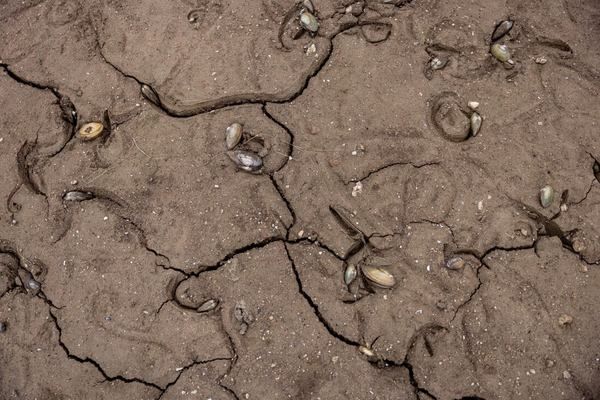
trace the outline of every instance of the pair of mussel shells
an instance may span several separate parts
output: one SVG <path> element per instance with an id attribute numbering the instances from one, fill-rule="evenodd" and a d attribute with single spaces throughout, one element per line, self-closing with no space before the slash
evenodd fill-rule
<path id="1" fill-rule="evenodd" d="M 236 122 L 226 128 L 225 143 L 226 141 L 227 154 L 232 161 L 241 169 L 248 172 L 257 172 L 263 167 L 263 159 L 257 154 L 253 152 L 244 150 L 235 150 L 242 138 L 243 134 L 243 127 L 240 123 Z"/>
<path id="2" fill-rule="evenodd" d="M 360 271 L 365 279 L 370 283 L 379 288 L 389 289 L 396 285 L 396 278 L 388 271 L 382 267 L 374 266 L 361 266 Z M 349 264 L 344 272 L 344 281 L 346 285 L 350 285 L 356 278 L 358 274 L 358 268 L 353 264 Z"/>

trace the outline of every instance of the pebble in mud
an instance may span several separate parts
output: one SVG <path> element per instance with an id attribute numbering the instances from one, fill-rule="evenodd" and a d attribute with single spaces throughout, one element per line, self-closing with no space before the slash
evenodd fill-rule
<path id="1" fill-rule="evenodd" d="M 559 316 L 558 321 L 558 322 L 560 326 L 565 326 L 570 325 L 573 321 L 573 317 L 567 314 L 563 314 Z"/>

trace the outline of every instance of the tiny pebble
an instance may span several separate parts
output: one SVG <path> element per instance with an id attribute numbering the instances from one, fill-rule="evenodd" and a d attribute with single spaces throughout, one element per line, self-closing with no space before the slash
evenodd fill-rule
<path id="1" fill-rule="evenodd" d="M 77 180 L 73 180 L 69 183 L 72 185 L 77 185 L 78 183 L 78 181 Z"/>
<path id="2" fill-rule="evenodd" d="M 540 56 L 535 58 L 535 63 L 542 65 L 547 63 L 547 58 L 544 56 Z"/>
<path id="3" fill-rule="evenodd" d="M 573 321 L 573 317 L 567 314 L 563 314 L 559 316 L 558 321 L 559 325 L 563 326 L 571 324 Z"/>
<path id="4" fill-rule="evenodd" d="M 563 370 L 563 378 L 569 380 L 567 379 L 571 379 L 571 375 L 569 371 L 565 370 L 564 372 Z"/>
<path id="5" fill-rule="evenodd" d="M 468 103 L 468 107 L 472 109 L 472 110 L 476 110 L 478 108 L 479 104 L 479 102 L 473 101 L 469 101 Z"/>

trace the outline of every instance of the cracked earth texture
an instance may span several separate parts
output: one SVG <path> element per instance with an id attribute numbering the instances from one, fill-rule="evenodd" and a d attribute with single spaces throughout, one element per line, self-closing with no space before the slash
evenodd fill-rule
<path id="1" fill-rule="evenodd" d="M 474 1 L 408 0 L 387 1 L 313 0 L 320 26 L 317 35 L 298 34 L 299 3 L 288 0 L 142 0 L 137 2 L 73 0 L 0 1 L 0 291 L 0 399 L 586 399 L 600 399 L 600 160 L 600 4 L 593 0 Z M 265 163 L 259 175 L 239 171 L 225 153 L 224 129 L 240 121 Z M 374 288 L 361 276 L 346 286 L 343 272 L 350 265 L 381 265 L 397 279 L 393 289 Z M 493 27 L 508 17 L 515 25 L 500 42 L 509 45 L 515 66 L 504 66 L 489 54 Z M 478 101 L 483 124 L 479 134 L 456 139 L 466 121 L 467 101 Z M 103 121 L 106 130 L 98 140 L 82 141 L 76 131 L 88 121 Z M 551 184 L 557 194 L 548 209 L 539 204 L 539 188 Z M 72 189 L 91 193 L 88 200 L 77 202 L 62 199 Z M 433 55 L 449 60 L 443 69 L 433 71 L 426 67 Z M 461 257 L 465 267 L 456 270 L 445 267 L 449 257 Z"/>

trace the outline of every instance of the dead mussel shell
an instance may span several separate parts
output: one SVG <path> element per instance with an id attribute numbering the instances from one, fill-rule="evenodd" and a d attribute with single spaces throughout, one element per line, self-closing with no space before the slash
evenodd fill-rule
<path id="1" fill-rule="evenodd" d="M 258 171 L 262 168 L 263 164 L 262 158 L 255 153 L 249 151 L 237 150 L 232 151 L 228 151 L 227 154 L 234 163 L 241 169 L 248 172 L 254 172 Z"/>
<path id="2" fill-rule="evenodd" d="M 153 88 L 146 84 L 142 84 L 141 87 L 141 92 L 142 96 L 152 103 L 157 106 L 161 106 L 161 102 L 159 97 L 155 90 Z"/>
<path id="3" fill-rule="evenodd" d="M 300 18 L 300 24 L 302 28 L 312 33 L 316 33 L 317 32 L 319 28 L 319 24 L 316 18 L 313 14 L 306 10 L 301 13 Z"/>
<path id="4" fill-rule="evenodd" d="M 504 36 L 512 29 L 513 25 L 513 21 L 509 20 L 504 20 L 499 23 L 494 30 L 491 37 L 492 41 L 496 41 Z"/>
<path id="5" fill-rule="evenodd" d="M 554 199 L 554 190 L 551 186 L 547 185 L 540 189 L 540 204 L 545 208 L 549 207 L 552 203 Z"/>
<path id="6" fill-rule="evenodd" d="M 396 283 L 395 277 L 391 273 L 384 269 L 380 267 L 370 266 L 364 266 L 360 269 L 363 275 L 369 282 L 378 287 L 386 289 L 392 288 Z"/>
<path id="7" fill-rule="evenodd" d="M 197 311 L 201 313 L 211 311 L 215 309 L 218 305 L 219 304 L 218 300 L 213 299 L 209 299 L 203 303 L 198 307 Z"/>
<path id="8" fill-rule="evenodd" d="M 70 191 L 66 193 L 65 193 L 63 197 L 64 202 L 65 201 L 78 201 L 76 202 L 89 200 L 94 198 L 94 197 L 93 193 L 89 192 L 79 191 Z"/>
<path id="9" fill-rule="evenodd" d="M 98 122 L 91 122 L 85 124 L 80 128 L 79 133 L 80 138 L 84 140 L 92 140 L 100 136 L 104 128 L 103 124 Z"/>
<path id="10" fill-rule="evenodd" d="M 355 265 L 353 264 L 349 264 L 346 268 L 344 272 L 344 282 L 346 285 L 350 285 L 355 279 L 357 275 L 357 269 Z"/>
<path id="11" fill-rule="evenodd" d="M 465 261 L 460 257 L 453 257 L 449 259 L 448 259 L 445 264 L 447 269 L 454 270 L 459 270 L 465 267 Z"/>
<path id="12" fill-rule="evenodd" d="M 509 50 L 507 46 L 505 45 L 497 44 L 497 43 L 492 45 L 490 51 L 493 56 L 498 60 L 504 63 L 509 61 L 511 59 L 511 55 Z"/>
<path id="13" fill-rule="evenodd" d="M 470 118 L 471 135 L 475 137 L 478 133 L 481 127 L 482 123 L 482 118 L 477 112 L 473 112 Z"/>
<path id="14" fill-rule="evenodd" d="M 241 124 L 236 122 L 227 127 L 226 132 L 226 145 L 228 150 L 235 148 L 242 138 L 243 128 Z"/>

